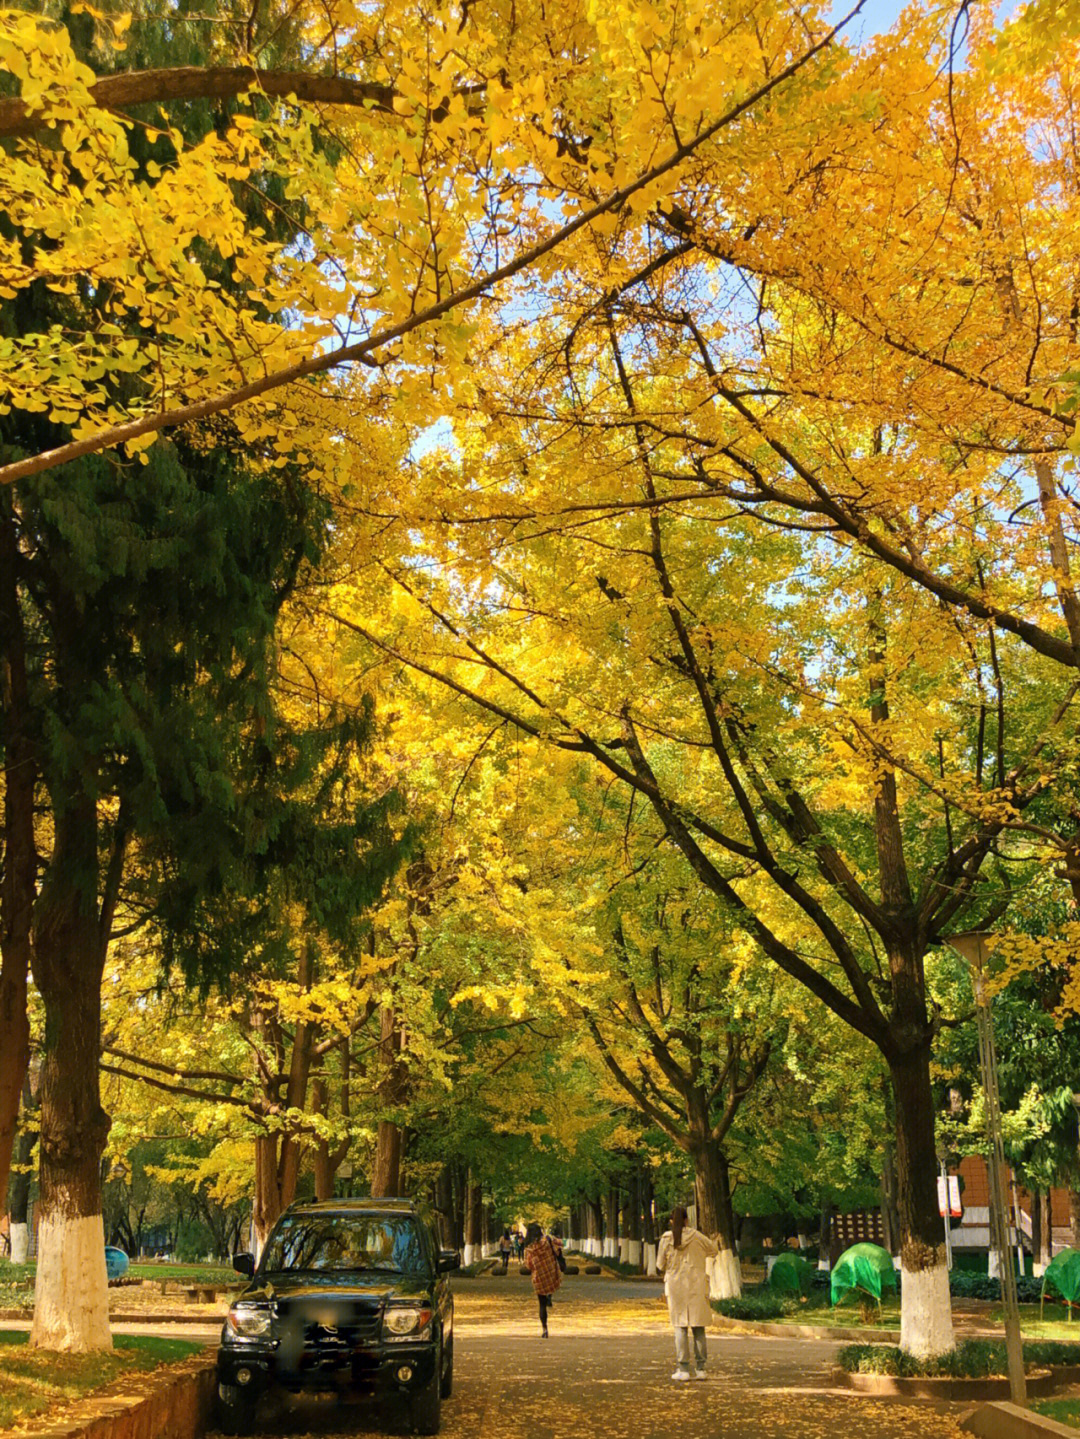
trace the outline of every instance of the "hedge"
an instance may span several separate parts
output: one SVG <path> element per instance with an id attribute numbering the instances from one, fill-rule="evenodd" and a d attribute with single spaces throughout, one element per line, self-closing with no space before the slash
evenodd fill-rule
<path id="1" fill-rule="evenodd" d="M 761 1322 L 789 1317 L 804 1312 L 808 1309 L 824 1307 L 828 1301 L 827 1295 L 814 1291 L 805 1300 L 794 1294 L 780 1294 L 761 1285 L 745 1289 L 740 1297 L 712 1301 L 712 1306 L 715 1311 L 727 1318 Z"/>
<path id="2" fill-rule="evenodd" d="M 848 1372 L 906 1377 L 935 1377 L 980 1378 L 1006 1375 L 1007 1371 L 1006 1347 L 1002 1340 L 968 1339 L 960 1342 L 951 1353 L 924 1359 L 917 1358 L 895 1346 L 853 1344 L 843 1347 L 838 1354 L 838 1364 Z M 1080 1364 L 1080 1343 L 1033 1341 L 1023 1344 L 1025 1368 L 1040 1368 Z"/>

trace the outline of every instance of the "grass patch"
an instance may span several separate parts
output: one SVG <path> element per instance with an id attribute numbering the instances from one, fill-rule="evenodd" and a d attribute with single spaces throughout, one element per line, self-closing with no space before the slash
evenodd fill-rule
<path id="1" fill-rule="evenodd" d="M 1020 1318 L 1023 1335 L 1034 1339 L 1057 1340 L 1076 1343 L 1080 1343 L 1080 1321 L 1074 1319 L 1071 1323 L 1066 1319 L 1062 1306 L 1053 1307 L 1047 1302 L 1044 1312 L 1044 1317 L 1041 1321 L 1039 1304 L 1020 1305 Z M 998 1325 L 1003 1324 L 1003 1310 L 994 1308 L 987 1316 L 988 1323 Z"/>
<path id="2" fill-rule="evenodd" d="M 131 1263 L 125 1277 L 192 1284 L 238 1284 L 244 1281 L 232 1268 L 216 1264 L 174 1264 L 166 1262 L 153 1263 Z"/>
<path id="3" fill-rule="evenodd" d="M 873 1305 L 873 1319 L 867 1320 L 862 1318 L 858 1309 L 853 1306 L 831 1308 L 827 1291 L 815 1287 L 806 1297 L 774 1290 L 765 1284 L 757 1287 L 746 1287 L 739 1298 L 712 1301 L 713 1309 L 725 1317 L 746 1321 L 817 1325 L 823 1328 L 849 1328 L 870 1322 L 886 1328 L 899 1325 L 899 1305 L 897 1301 L 887 1301 L 880 1309 Z"/>
<path id="4" fill-rule="evenodd" d="M 152 1370 L 161 1364 L 175 1362 L 199 1351 L 204 1346 L 192 1341 L 144 1336 L 114 1336 L 114 1352 L 83 1355 L 68 1355 L 28 1349 L 26 1333 L 0 1330 L 0 1431 L 21 1420 L 92 1393 L 126 1375 Z"/>
<path id="5" fill-rule="evenodd" d="M 33 1264 L 16 1265 L 4 1262 L 0 1264 L 0 1308 L 32 1308 L 34 1290 L 35 1268 Z"/>
<path id="6" fill-rule="evenodd" d="M 984 1339 L 969 1339 L 960 1342 L 952 1353 L 928 1359 L 918 1359 L 895 1346 L 856 1344 L 846 1346 L 838 1353 L 838 1364 L 850 1373 L 889 1375 L 903 1377 L 945 1377 L 968 1378 L 998 1377 L 1007 1375 L 1006 1347 L 1003 1341 Z M 1043 1342 L 1036 1341 L 1023 1344 L 1025 1368 L 1035 1369 L 1080 1363 L 1080 1343 Z"/>
<path id="7" fill-rule="evenodd" d="M 1067 1425 L 1080 1426 L 1080 1399 L 1074 1398 L 1048 1399 L 1035 1402 L 1031 1407 L 1035 1412 Z"/>

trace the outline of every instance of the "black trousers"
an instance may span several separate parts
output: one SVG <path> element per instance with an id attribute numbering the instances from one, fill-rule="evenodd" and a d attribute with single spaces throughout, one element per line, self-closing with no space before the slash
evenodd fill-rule
<path id="1" fill-rule="evenodd" d="M 540 1320 L 543 1328 L 547 1328 L 547 1322 L 548 1312 L 551 1302 L 551 1295 L 539 1294 L 538 1299 Z"/>

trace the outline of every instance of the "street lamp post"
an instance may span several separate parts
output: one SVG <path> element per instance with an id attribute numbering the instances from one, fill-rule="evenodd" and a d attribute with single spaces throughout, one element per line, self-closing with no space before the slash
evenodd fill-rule
<path id="1" fill-rule="evenodd" d="M 989 1210 L 991 1239 L 998 1256 L 1003 1304 L 1008 1373 L 1012 1403 L 1022 1406 L 1027 1404 L 1016 1278 L 1011 1259 L 1002 1175 L 1005 1165 L 999 1099 L 997 1065 L 990 997 L 987 991 L 985 969 L 987 932 L 969 931 L 949 937 L 948 942 L 969 964 L 975 998 L 981 1077 L 985 1098 L 987 1135 L 990 1147 L 989 1180 Z"/>

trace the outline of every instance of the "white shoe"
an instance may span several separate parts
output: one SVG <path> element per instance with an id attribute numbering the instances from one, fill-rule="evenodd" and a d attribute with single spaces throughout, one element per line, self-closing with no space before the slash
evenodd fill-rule
<path id="1" fill-rule="evenodd" d="M 691 1376 L 688 1371 L 678 1369 L 672 1373 L 672 1380 L 679 1382 L 688 1382 Z"/>
<path id="2" fill-rule="evenodd" d="M 694 1379 L 703 1381 L 707 1379 L 707 1373 L 703 1370 L 695 1371 Z"/>

